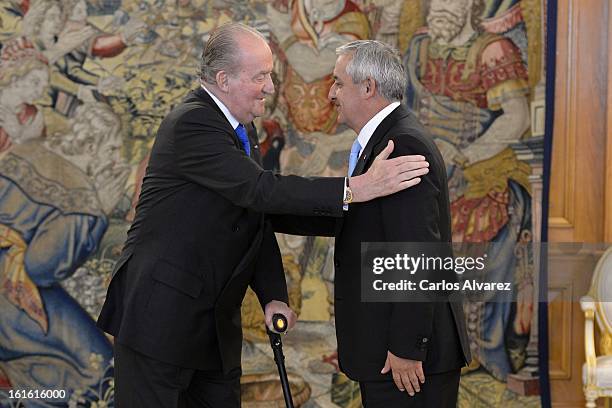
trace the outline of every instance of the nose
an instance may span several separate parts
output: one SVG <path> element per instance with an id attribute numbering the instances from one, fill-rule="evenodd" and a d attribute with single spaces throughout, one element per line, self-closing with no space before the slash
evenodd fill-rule
<path id="1" fill-rule="evenodd" d="M 273 94 L 275 91 L 274 83 L 273 82 L 270 74 L 268 74 L 266 78 L 266 81 L 264 87 L 264 92 L 268 94 Z"/>
<path id="2" fill-rule="evenodd" d="M 328 94 L 328 98 L 332 103 L 335 102 L 336 98 L 336 88 L 335 84 L 331 86 L 329 91 Z"/>

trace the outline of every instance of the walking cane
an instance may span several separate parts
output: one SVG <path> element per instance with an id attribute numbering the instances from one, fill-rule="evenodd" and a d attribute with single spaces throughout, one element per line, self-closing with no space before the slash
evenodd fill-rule
<path id="1" fill-rule="evenodd" d="M 280 334 L 270 331 L 268 328 L 267 331 L 274 356 L 275 361 L 278 369 L 284 396 L 285 403 L 287 408 L 294 408 L 286 370 L 284 362 L 285 358 L 283 354 Z M 287 328 L 287 320 L 285 316 L 277 313 L 273 315 L 272 324 L 275 330 L 280 333 L 286 332 Z"/>

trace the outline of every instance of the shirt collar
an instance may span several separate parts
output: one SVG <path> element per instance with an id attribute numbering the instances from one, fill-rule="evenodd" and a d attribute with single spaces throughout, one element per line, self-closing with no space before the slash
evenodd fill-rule
<path id="1" fill-rule="evenodd" d="M 363 150 L 369 141 L 375 131 L 382 121 L 396 109 L 401 103 L 397 101 L 391 103 L 381 110 L 369 120 L 366 124 L 361 130 L 357 138 L 361 147 L 360 154 Z"/>
<path id="2" fill-rule="evenodd" d="M 211 92 L 202 84 L 201 85 L 202 89 L 204 89 L 209 95 L 220 109 L 234 130 L 237 128 L 240 123 L 238 121 L 232 114 L 223 102 L 222 102 Z"/>

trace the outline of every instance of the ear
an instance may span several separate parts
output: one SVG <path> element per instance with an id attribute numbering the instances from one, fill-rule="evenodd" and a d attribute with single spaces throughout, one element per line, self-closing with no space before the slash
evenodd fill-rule
<path id="1" fill-rule="evenodd" d="M 229 90 L 229 77 L 227 72 L 223 70 L 219 71 L 218 71 L 215 77 L 217 85 L 218 88 L 223 92 L 228 92 Z"/>
<path id="2" fill-rule="evenodd" d="M 363 85 L 364 97 L 366 98 L 370 98 L 376 95 L 376 82 L 372 79 L 368 77 L 363 81 Z"/>

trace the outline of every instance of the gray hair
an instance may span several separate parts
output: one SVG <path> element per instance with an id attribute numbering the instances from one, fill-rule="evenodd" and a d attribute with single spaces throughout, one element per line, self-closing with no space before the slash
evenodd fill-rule
<path id="1" fill-rule="evenodd" d="M 380 95 L 389 101 L 402 101 L 407 82 L 405 71 L 398 50 L 382 42 L 373 40 L 357 40 L 344 45 L 336 49 L 336 55 L 352 55 L 352 60 L 346 65 L 346 72 L 355 84 L 359 83 L 369 78 L 375 81 L 378 92 Z"/>
<path id="2" fill-rule="evenodd" d="M 233 22 L 231 23 L 223 24 L 212 31 L 202 53 L 199 72 L 200 79 L 205 82 L 211 84 L 216 84 L 216 75 L 220 70 L 231 72 L 235 71 L 237 63 L 239 50 L 236 40 L 239 34 L 249 34 L 257 36 L 265 40 L 264 36 L 257 30 L 244 24 Z"/>

